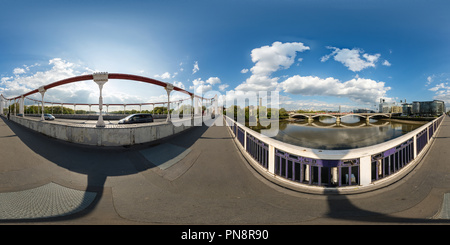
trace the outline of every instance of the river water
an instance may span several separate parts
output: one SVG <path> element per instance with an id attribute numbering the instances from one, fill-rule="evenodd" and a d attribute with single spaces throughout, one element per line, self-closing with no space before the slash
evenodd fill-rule
<path id="1" fill-rule="evenodd" d="M 395 138 L 410 132 L 422 126 L 428 122 L 412 122 L 406 123 L 383 119 L 376 120 L 371 118 L 368 125 L 364 119 L 360 120 L 358 116 L 348 116 L 342 118 L 339 126 L 333 118 L 325 117 L 308 124 L 307 120 L 293 122 L 286 120 L 280 120 L 278 134 L 273 138 L 283 142 L 304 147 L 317 149 L 330 150 L 353 149 L 378 144 Z M 256 127 L 252 127 L 256 131 L 260 131 Z"/>

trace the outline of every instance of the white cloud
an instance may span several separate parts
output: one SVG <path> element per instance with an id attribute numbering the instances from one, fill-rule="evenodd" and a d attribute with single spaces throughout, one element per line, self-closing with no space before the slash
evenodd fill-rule
<path id="1" fill-rule="evenodd" d="M 219 85 L 219 90 L 221 91 L 225 91 L 226 88 L 230 86 L 227 84 L 221 84 L 223 85 Z"/>
<path id="2" fill-rule="evenodd" d="M 248 91 L 272 91 L 277 89 L 278 85 L 278 79 L 280 78 L 271 78 L 268 76 L 263 76 L 253 75 L 249 78 L 243 83 L 239 85 L 235 88 L 235 90 Z"/>
<path id="3" fill-rule="evenodd" d="M 192 69 L 193 73 L 191 74 L 194 74 L 199 71 L 198 61 L 195 61 L 193 71 Z"/>
<path id="4" fill-rule="evenodd" d="M 13 73 L 17 75 L 18 74 L 22 74 L 26 72 L 25 69 L 21 68 L 15 68 L 13 72 Z"/>
<path id="5" fill-rule="evenodd" d="M 24 75 L 21 76 L 22 72 L 18 70 L 19 68 L 14 69 L 13 73 L 17 75 L 14 77 L 4 77 L 1 79 L 3 88 L 4 86 L 4 92 L 5 96 L 16 96 L 28 92 L 37 88 L 40 86 L 52 83 L 60 80 L 79 75 L 83 74 L 82 71 L 81 66 L 75 64 L 58 58 L 50 59 L 48 64 L 51 65 L 51 69 L 44 71 L 40 71 L 28 76 Z"/>
<path id="6" fill-rule="evenodd" d="M 450 89 L 450 87 L 446 86 L 449 84 L 447 83 L 441 83 L 439 84 L 434 87 L 429 89 L 431 91 L 438 91 L 440 89 Z"/>
<path id="7" fill-rule="evenodd" d="M 155 78 L 167 79 L 174 78 L 178 73 L 175 72 L 172 76 L 169 72 L 166 72 L 160 75 L 156 74 L 155 76 L 154 74 Z"/>
<path id="8" fill-rule="evenodd" d="M 391 63 L 389 61 L 385 60 L 384 61 L 382 64 L 382 65 L 387 66 L 391 66 Z"/>
<path id="9" fill-rule="evenodd" d="M 241 72 L 242 73 L 244 74 L 248 72 L 250 70 L 246 69 L 242 69 Z"/>
<path id="10" fill-rule="evenodd" d="M 300 94 L 306 96 L 313 96 L 315 95 L 324 96 L 345 97 L 350 99 L 359 103 L 372 103 L 378 101 L 379 98 L 386 96 L 386 92 L 391 88 L 385 86 L 384 82 L 377 82 L 371 79 L 355 78 L 345 82 L 342 82 L 337 79 L 331 77 L 324 79 L 313 76 L 302 76 L 296 75 L 291 77 L 280 83 L 280 87 L 284 90 L 282 91 L 293 94 Z"/>
<path id="11" fill-rule="evenodd" d="M 427 86 L 432 83 L 435 77 L 435 75 L 432 75 L 427 77 L 427 81 L 426 86 Z"/>
<path id="12" fill-rule="evenodd" d="M 294 63 L 297 52 L 302 52 L 309 49 L 309 47 L 303 45 L 303 43 L 296 42 L 292 43 L 287 43 L 275 42 L 270 46 L 264 46 L 260 48 L 253 49 L 251 53 L 252 61 L 256 64 L 250 69 L 254 75 L 265 75 L 267 76 L 278 70 L 283 69 L 287 69 Z"/>
<path id="13" fill-rule="evenodd" d="M 183 83 L 182 82 L 174 81 L 173 85 L 183 89 L 185 89 L 185 87 Z"/>
<path id="14" fill-rule="evenodd" d="M 210 77 L 206 82 L 204 81 L 200 78 L 198 78 L 192 81 L 193 85 L 189 87 L 190 90 L 194 90 L 194 93 L 197 94 L 204 94 L 207 92 L 212 90 L 212 85 L 220 83 L 220 79 L 216 77 Z"/>
<path id="15" fill-rule="evenodd" d="M 217 77 L 211 77 L 205 82 L 210 84 L 212 85 L 219 84 L 221 83 L 221 80 Z"/>
<path id="16" fill-rule="evenodd" d="M 235 92 L 258 91 L 281 91 L 292 94 L 298 94 L 306 96 L 329 96 L 347 98 L 358 103 L 370 103 L 377 102 L 380 97 L 386 98 L 386 92 L 391 88 L 385 86 L 385 82 L 379 82 L 369 79 L 363 79 L 358 76 L 348 81 L 342 82 L 335 78 L 331 77 L 323 79 L 315 76 L 304 76 L 296 75 L 288 78 L 282 82 L 278 82 L 281 77 L 271 77 L 273 72 L 283 69 L 287 69 L 296 61 L 303 61 L 303 58 L 296 58 L 296 53 L 310 49 L 301 43 L 287 43 L 275 42 L 270 46 L 265 46 L 252 50 L 251 56 L 252 60 L 255 64 L 251 69 L 252 75 L 244 82 L 235 88 Z M 380 56 L 379 54 L 367 54 L 359 49 L 341 49 L 330 47 L 328 49 L 334 49 L 332 53 L 321 58 L 323 63 L 331 57 L 347 66 L 350 70 L 359 71 L 368 67 L 374 67 Z"/>
<path id="17" fill-rule="evenodd" d="M 265 46 L 253 49 L 251 55 L 252 60 L 255 64 L 251 69 L 252 75 L 243 83 L 237 86 L 235 90 L 250 91 L 266 91 L 275 90 L 278 85 L 278 78 L 271 78 L 270 76 L 272 73 L 281 69 L 287 69 L 294 63 L 297 52 L 302 52 L 310 48 L 299 42 L 287 43 L 275 42 L 270 46 Z"/>
<path id="18" fill-rule="evenodd" d="M 428 90 L 435 92 L 435 97 L 434 95 L 433 99 L 440 100 L 444 101 L 447 105 L 448 104 L 450 103 L 450 86 L 448 86 L 448 83 L 441 83 L 430 89 Z"/>
<path id="19" fill-rule="evenodd" d="M 350 70 L 354 72 L 360 71 L 369 67 L 375 67 L 375 64 L 378 60 L 381 55 L 379 54 L 369 55 L 371 54 L 364 53 L 364 51 L 358 48 L 348 49 L 347 48 L 341 49 L 334 47 L 328 47 L 326 48 L 334 50 L 331 54 L 326 55 L 321 58 L 322 63 L 323 62 L 327 61 L 330 57 L 334 57 L 334 60 L 340 62 Z M 361 53 L 363 58 L 361 58 Z"/>
<path id="20" fill-rule="evenodd" d="M 212 90 L 212 86 L 208 84 L 204 84 L 200 85 L 196 88 L 195 93 L 201 95 L 206 93 L 207 92 Z"/>
<path id="21" fill-rule="evenodd" d="M 201 78 L 198 78 L 192 81 L 193 84 L 194 85 L 190 87 L 190 89 L 194 89 L 195 87 L 200 85 L 205 83 L 204 82 L 204 80 L 203 82 Z"/>

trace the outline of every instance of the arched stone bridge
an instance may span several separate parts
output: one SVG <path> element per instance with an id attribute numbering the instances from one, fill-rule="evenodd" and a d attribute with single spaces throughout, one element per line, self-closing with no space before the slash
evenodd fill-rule
<path id="1" fill-rule="evenodd" d="M 291 118 L 296 118 L 305 117 L 307 118 L 309 122 L 313 121 L 315 117 L 324 116 L 326 116 L 336 118 L 336 122 L 340 122 L 341 117 L 352 116 L 358 116 L 362 118 L 364 118 L 368 121 L 370 118 L 377 117 L 384 117 L 391 118 L 392 115 L 396 115 L 399 113 L 292 113 L 288 116 Z"/>

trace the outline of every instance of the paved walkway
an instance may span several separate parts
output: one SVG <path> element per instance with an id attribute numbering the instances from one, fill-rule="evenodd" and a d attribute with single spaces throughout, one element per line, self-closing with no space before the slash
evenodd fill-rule
<path id="1" fill-rule="evenodd" d="M 450 162 L 448 158 L 450 139 L 450 120 L 446 117 L 436 137 L 434 145 L 411 175 L 384 189 L 362 194 L 343 196 L 305 194 L 284 189 L 264 179 L 253 170 L 239 152 L 226 127 L 196 127 L 181 134 L 155 144 L 146 144 L 127 147 L 89 147 L 56 140 L 34 132 L 4 119 L 0 120 L 0 223 L 89 224 L 359 224 L 448 223 L 440 208 L 448 209 L 444 201 L 444 195 L 450 192 Z M 30 214 L 36 206 L 31 204 L 39 194 L 51 196 L 59 201 L 41 203 L 40 207 L 52 208 L 65 206 L 58 211 L 45 211 L 43 215 Z M 19 215 L 14 216 L 2 214 L 9 199 L 22 197 Z M 159 155 L 165 152 L 171 152 L 169 157 L 165 158 Z M 70 204 L 70 199 L 79 204 Z"/>

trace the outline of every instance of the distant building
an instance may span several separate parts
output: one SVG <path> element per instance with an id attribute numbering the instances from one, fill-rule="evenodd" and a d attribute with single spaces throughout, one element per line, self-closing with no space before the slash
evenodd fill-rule
<path id="1" fill-rule="evenodd" d="M 384 99 L 380 99 L 379 110 L 380 113 L 402 113 L 402 106 L 397 105 L 395 102 L 385 102 L 385 100 Z"/>
<path id="2" fill-rule="evenodd" d="M 401 113 L 403 112 L 402 107 L 402 106 L 395 105 L 391 107 L 391 112 L 389 113 Z"/>
<path id="3" fill-rule="evenodd" d="M 412 115 L 425 116 L 436 116 L 441 115 L 446 112 L 445 104 L 443 101 L 439 100 L 434 100 L 432 101 L 425 101 L 421 102 L 415 101 L 412 104 Z"/>
<path id="4" fill-rule="evenodd" d="M 410 103 L 406 103 L 402 104 L 402 115 L 404 116 L 408 116 L 412 114 L 412 104 Z"/>
<path id="5" fill-rule="evenodd" d="M 355 109 L 354 108 L 353 113 L 375 113 L 375 111 L 368 109 Z"/>
<path id="6" fill-rule="evenodd" d="M 438 116 L 443 114 L 446 110 L 444 102 L 440 100 L 426 101 L 414 101 L 411 103 L 406 103 L 406 99 L 401 105 L 398 105 L 394 102 L 387 102 L 386 103 L 384 99 L 380 99 L 379 112 L 384 113 L 402 113 L 402 115 L 407 116 L 413 115 L 418 116 Z"/>

